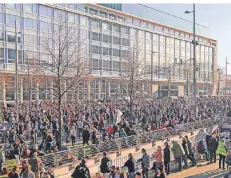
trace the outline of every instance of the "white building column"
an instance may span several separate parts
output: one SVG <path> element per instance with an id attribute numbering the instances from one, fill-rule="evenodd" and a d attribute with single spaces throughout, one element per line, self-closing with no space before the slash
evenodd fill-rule
<path id="1" fill-rule="evenodd" d="M 2 101 L 4 105 L 5 107 L 6 105 L 6 83 L 4 79 L 2 81 Z"/>
<path id="2" fill-rule="evenodd" d="M 87 80 L 87 97 L 89 102 L 91 98 L 91 94 L 90 96 L 91 92 L 91 89 L 90 80 Z M 79 94 L 79 91 L 78 92 Z M 79 97 L 78 96 L 78 98 L 79 98 Z"/>
<path id="3" fill-rule="evenodd" d="M 51 90 L 50 93 L 50 98 L 52 102 L 54 99 L 54 82 L 52 81 L 51 80 L 50 87 L 51 85 L 50 90 Z"/>
<path id="4" fill-rule="evenodd" d="M 66 103 L 67 99 L 67 92 L 65 92 L 63 96 L 64 96 L 64 103 Z M 67 81 L 65 79 L 64 82 L 64 90 L 66 90 Z"/>
<path id="5" fill-rule="evenodd" d="M 36 86 L 36 101 L 39 101 L 39 83 L 37 81 Z"/>
<path id="6" fill-rule="evenodd" d="M 101 99 L 101 80 L 99 80 L 98 85 L 98 99 Z"/>
<path id="7" fill-rule="evenodd" d="M 111 84 L 110 86 L 111 81 L 109 79 L 108 84 L 108 97 L 110 97 L 111 91 Z"/>
<path id="8" fill-rule="evenodd" d="M 20 100 L 22 104 L 23 102 L 23 77 L 21 77 L 20 82 Z"/>

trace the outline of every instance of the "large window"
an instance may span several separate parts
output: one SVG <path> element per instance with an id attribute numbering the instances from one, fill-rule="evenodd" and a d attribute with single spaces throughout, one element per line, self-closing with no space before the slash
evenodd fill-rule
<path id="1" fill-rule="evenodd" d="M 11 60 L 15 60 L 16 58 L 16 54 L 14 49 L 8 49 L 8 59 Z"/>
<path id="2" fill-rule="evenodd" d="M 0 48 L 0 58 L 4 58 L 4 48 Z"/>
<path id="3" fill-rule="evenodd" d="M 88 24 L 88 18 L 84 16 L 80 16 L 80 25 L 87 26 Z"/>
<path id="4" fill-rule="evenodd" d="M 51 24 L 46 22 L 40 21 L 40 30 L 46 32 L 51 31 Z"/>
<path id="5" fill-rule="evenodd" d="M 100 26 L 99 25 L 99 21 L 94 19 L 92 19 L 91 24 L 92 27 L 95 28 L 99 28 Z"/>
<path id="6" fill-rule="evenodd" d="M 90 59 L 90 66 L 92 70 L 101 70 L 102 66 L 102 61 L 98 59 Z"/>
<path id="7" fill-rule="evenodd" d="M 120 26 L 116 24 L 113 24 L 112 28 L 113 26 L 112 30 L 113 28 L 113 32 L 120 32 Z"/>
<path id="8" fill-rule="evenodd" d="M 103 55 L 111 55 L 111 49 L 106 47 L 103 47 Z"/>
<path id="9" fill-rule="evenodd" d="M 101 47 L 92 45 L 91 48 L 91 52 L 97 54 L 101 54 Z"/>
<path id="10" fill-rule="evenodd" d="M 57 10 L 59 9 L 54 9 L 54 18 L 57 19 L 65 20 L 65 11 Z"/>
<path id="11" fill-rule="evenodd" d="M 120 38 L 115 36 L 113 36 L 113 44 L 121 45 L 120 44 Z"/>
<path id="12" fill-rule="evenodd" d="M 3 15 L 4 14 L 0 13 L 0 23 L 3 23 Z"/>
<path id="13" fill-rule="evenodd" d="M 15 43 L 15 34 L 8 32 L 10 34 L 7 34 L 7 40 L 8 42 L 12 42 Z M 22 42 L 21 41 L 20 37 L 18 35 L 18 43 Z"/>
<path id="14" fill-rule="evenodd" d="M 101 36 L 99 33 L 92 32 L 92 40 L 99 41 L 101 41 L 100 35 Z"/>
<path id="15" fill-rule="evenodd" d="M 105 60 L 103 62 L 103 70 L 110 71 L 111 71 L 111 61 Z"/>
<path id="16" fill-rule="evenodd" d="M 39 11 L 40 15 L 45 16 L 52 17 L 52 9 L 48 7 L 41 5 L 39 7 Z"/>
<path id="17" fill-rule="evenodd" d="M 125 46 L 129 46 L 130 41 L 128 40 L 130 39 L 122 38 L 122 45 Z"/>
<path id="18" fill-rule="evenodd" d="M 23 11 L 29 13 L 36 13 L 36 4 L 23 4 Z"/>
<path id="19" fill-rule="evenodd" d="M 37 37 L 35 36 L 25 34 L 24 39 L 24 40 L 25 45 L 30 45 L 35 46 L 37 43 Z"/>
<path id="20" fill-rule="evenodd" d="M 6 24 L 9 25 L 15 26 L 15 20 L 17 20 L 17 26 L 20 26 L 21 24 L 21 22 L 20 17 L 15 17 L 17 16 L 7 14 L 7 20 Z"/>
<path id="21" fill-rule="evenodd" d="M 108 22 L 102 22 L 102 29 L 106 31 L 109 31 L 110 30 L 110 26 Z"/>
<path id="22" fill-rule="evenodd" d="M 111 43 L 111 36 L 103 34 L 103 42 L 110 43 Z"/>
<path id="23" fill-rule="evenodd" d="M 113 56 L 120 57 L 120 50 L 118 49 L 113 49 Z"/>
<path id="24" fill-rule="evenodd" d="M 113 71 L 120 71 L 120 62 L 116 61 L 113 61 Z"/>
<path id="25" fill-rule="evenodd" d="M 27 18 L 24 18 L 24 27 L 30 29 L 37 29 L 37 24 L 36 20 L 31 19 Z"/>
<path id="26" fill-rule="evenodd" d="M 122 26 L 121 29 L 121 33 L 125 34 L 129 34 L 129 28 L 124 26 Z"/>

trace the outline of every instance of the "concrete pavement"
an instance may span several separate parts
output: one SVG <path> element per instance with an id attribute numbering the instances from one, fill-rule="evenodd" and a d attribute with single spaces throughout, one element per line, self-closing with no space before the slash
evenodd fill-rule
<path id="1" fill-rule="evenodd" d="M 207 165 L 206 162 L 203 162 L 202 165 L 203 166 L 190 168 L 179 173 L 173 173 L 168 176 L 168 178 L 223 178 L 224 174 L 228 171 L 226 170 L 224 170 L 218 169 L 219 165 L 218 164 L 218 159 L 216 163 Z"/>

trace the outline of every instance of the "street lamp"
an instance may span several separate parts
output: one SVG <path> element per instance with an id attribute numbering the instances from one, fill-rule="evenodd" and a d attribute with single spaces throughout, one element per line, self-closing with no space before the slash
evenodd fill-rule
<path id="1" fill-rule="evenodd" d="M 157 52 L 154 52 L 153 50 L 151 57 L 151 82 L 150 91 L 150 95 L 151 99 L 153 96 L 151 95 L 153 95 L 152 91 L 153 81 L 153 54 Z"/>
<path id="2" fill-rule="evenodd" d="M 194 111 L 195 119 L 197 115 L 197 111 L 196 96 L 196 48 L 195 33 L 195 2 L 193 5 L 193 11 L 185 11 L 185 14 L 188 14 L 193 13 L 193 88 L 194 104 Z"/>
<path id="3" fill-rule="evenodd" d="M 17 116 L 15 117 L 18 117 L 18 46 L 17 42 L 18 44 L 18 40 L 17 37 L 18 39 L 17 32 L 17 22 L 15 19 L 15 52 L 16 56 L 15 63 L 15 88 L 16 92 L 15 93 L 16 97 L 15 95 L 16 107 L 16 112 Z"/>
<path id="4" fill-rule="evenodd" d="M 227 56 L 226 59 L 226 70 L 225 83 L 225 95 L 227 95 L 227 67 L 229 63 L 227 60 Z"/>
<path id="5" fill-rule="evenodd" d="M 217 86 L 218 84 L 217 89 L 217 94 L 220 98 L 220 83 L 221 79 L 222 69 L 220 68 L 217 69 L 218 75 L 218 77 Z"/>

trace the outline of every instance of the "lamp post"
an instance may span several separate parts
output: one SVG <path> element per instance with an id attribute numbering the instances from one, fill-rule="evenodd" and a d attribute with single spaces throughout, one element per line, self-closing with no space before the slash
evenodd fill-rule
<path id="1" fill-rule="evenodd" d="M 16 94 L 15 98 L 16 104 L 15 102 L 16 106 L 16 112 L 17 116 L 15 117 L 18 117 L 18 46 L 17 42 L 18 44 L 17 29 L 17 22 L 15 19 L 15 55 L 16 53 L 15 60 L 15 91 L 16 89 L 15 96 Z"/>
<path id="2" fill-rule="evenodd" d="M 153 96 L 151 95 L 153 95 L 152 91 L 153 81 L 153 54 L 157 52 L 154 52 L 153 50 L 151 57 L 151 80 L 150 91 L 150 95 L 151 99 Z"/>
<path id="3" fill-rule="evenodd" d="M 197 110 L 196 95 L 196 48 L 195 33 L 196 33 L 195 30 L 195 2 L 193 5 L 193 11 L 185 11 L 186 14 L 193 13 L 193 88 L 194 104 L 194 114 L 196 118 L 197 115 Z"/>
<path id="4" fill-rule="evenodd" d="M 226 70 L 225 83 L 225 95 L 227 95 L 227 66 L 229 63 L 227 60 L 227 56 L 226 59 Z"/>

